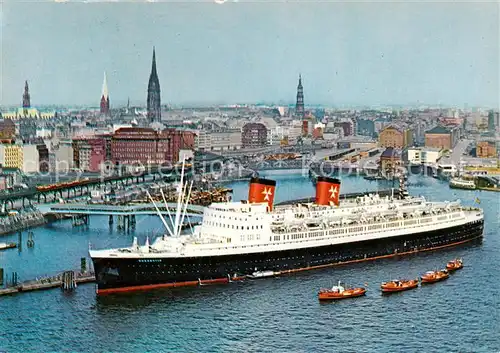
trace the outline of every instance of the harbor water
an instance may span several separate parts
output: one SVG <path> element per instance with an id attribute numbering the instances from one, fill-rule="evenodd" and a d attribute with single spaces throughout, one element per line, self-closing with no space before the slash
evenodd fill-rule
<path id="1" fill-rule="evenodd" d="M 123 295 L 96 297 L 94 284 L 81 285 L 73 292 L 65 293 L 57 289 L 0 297 L 0 352 L 327 352 L 338 351 L 371 352 L 500 352 L 500 284 L 497 266 L 500 262 L 500 198 L 498 193 L 484 191 L 449 189 L 446 182 L 424 176 L 412 176 L 408 182 L 411 195 L 422 195 L 431 200 L 448 200 L 461 199 L 464 204 L 483 208 L 485 212 L 485 230 L 483 243 L 403 257 L 335 267 L 276 278 L 232 283 L 224 285 L 169 289 Z M 88 226 L 73 227 L 70 221 L 60 221 L 33 229 L 35 246 L 27 248 L 27 232 L 23 232 L 21 248 L 0 252 L 0 265 L 6 275 L 16 272 L 20 281 L 80 268 L 80 257 L 88 257 L 89 242 L 93 248 L 128 246 L 136 235 L 140 243 L 163 232 L 161 221 L 153 216 L 138 217 L 136 228 L 128 231 L 116 230 L 116 223 L 109 226 L 107 217 L 91 217 Z M 443 282 L 388 296 L 381 296 L 380 282 L 402 277 L 415 278 L 426 271 L 443 268 L 447 261 L 462 256 L 465 267 Z M 312 196 L 315 190 L 310 180 L 300 175 L 271 175 L 277 182 L 275 202 Z M 352 285 L 369 285 L 366 297 L 325 304 L 318 302 L 317 293 L 320 288 L 333 286 L 339 279 Z M 392 181 L 367 181 L 359 177 L 342 177 L 342 193 L 392 188 Z M 247 182 L 235 182 L 227 185 L 234 189 L 233 200 L 247 199 Z M 1 242 L 19 242 L 18 234 L 1 237 Z"/>

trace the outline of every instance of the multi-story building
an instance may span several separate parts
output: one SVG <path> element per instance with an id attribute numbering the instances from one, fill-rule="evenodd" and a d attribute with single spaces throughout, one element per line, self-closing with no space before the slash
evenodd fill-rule
<path id="1" fill-rule="evenodd" d="M 73 162 L 76 168 L 82 171 L 97 172 L 101 170 L 101 164 L 106 161 L 106 142 L 104 138 L 90 138 L 86 139 L 77 139 L 73 140 Z"/>
<path id="2" fill-rule="evenodd" d="M 357 122 L 357 133 L 360 135 L 374 137 L 375 133 L 375 127 L 374 122 L 373 120 L 365 119 L 358 119 Z"/>
<path id="3" fill-rule="evenodd" d="M 480 158 L 493 158 L 497 157 L 497 150 L 495 141 L 491 140 L 485 140 L 477 142 L 476 149 L 476 156 Z"/>
<path id="4" fill-rule="evenodd" d="M 39 164 L 38 171 L 42 173 L 46 173 L 49 172 L 50 167 L 49 166 L 49 151 L 46 145 L 43 141 L 44 140 L 40 140 L 36 145 L 36 146 L 38 153 Z"/>
<path id="5" fill-rule="evenodd" d="M 228 129 L 230 130 L 210 131 L 197 131 L 195 138 L 195 149 L 202 151 L 215 151 L 236 150 L 241 148 L 241 130 L 237 129 Z"/>
<path id="6" fill-rule="evenodd" d="M 381 131 L 379 135 L 379 146 L 389 148 L 387 147 L 400 148 L 404 148 L 412 145 L 413 143 L 412 134 L 411 130 L 407 129 L 403 129 L 395 126 L 388 126 Z"/>
<path id="7" fill-rule="evenodd" d="M 422 164 L 435 164 L 442 156 L 443 150 L 439 148 L 435 148 L 427 147 L 429 148 L 417 147 L 412 147 L 414 148 L 409 148 L 404 151 L 403 156 L 403 160 L 408 163 L 417 165 Z"/>
<path id="8" fill-rule="evenodd" d="M 27 173 L 31 173 L 38 172 L 40 163 L 39 160 L 39 155 L 37 145 L 33 145 L 29 144 L 25 145 L 17 144 L 11 144 L 9 145 L 0 145 L 0 164 L 6 168 L 17 169 L 23 172 Z"/>
<path id="9" fill-rule="evenodd" d="M 114 163 L 125 164 L 162 164 L 167 162 L 174 163 L 178 161 L 179 157 L 179 151 L 182 149 L 193 149 L 195 140 L 193 131 L 183 131 L 172 129 L 168 129 L 158 132 L 150 128 L 123 128 L 116 131 L 112 136 L 111 145 L 112 159 Z"/>
<path id="10" fill-rule="evenodd" d="M 3 167 L 22 170 L 23 168 L 23 153 L 22 146 L 17 144 L 10 144 L 8 145 L 0 145 L 0 163 Z"/>
<path id="11" fill-rule="evenodd" d="M 488 130 L 490 133 L 494 133 L 495 131 L 495 113 L 494 111 L 490 111 L 488 114 Z"/>
<path id="12" fill-rule="evenodd" d="M 430 147 L 444 149 L 448 150 L 454 148 L 459 138 L 459 129 L 455 128 L 449 129 L 442 126 L 437 126 L 430 130 L 425 132 L 425 147 Z"/>
<path id="13" fill-rule="evenodd" d="M 261 123 L 248 123 L 243 126 L 241 135 L 242 145 L 245 148 L 254 148 L 263 147 L 267 145 L 267 136 L 268 132 L 266 126 Z"/>
<path id="14" fill-rule="evenodd" d="M 395 173 L 397 168 L 401 165 L 401 150 L 389 147 L 382 152 L 380 159 L 380 164 L 381 170 L 387 173 Z"/>
<path id="15" fill-rule="evenodd" d="M 21 145 L 22 154 L 21 152 L 22 164 L 21 170 L 26 173 L 35 173 L 40 171 L 40 160 L 39 145 L 33 144 Z"/>
<path id="16" fill-rule="evenodd" d="M 82 144 L 78 146 L 78 165 L 80 170 L 83 171 L 89 171 L 90 169 L 90 161 L 92 148 L 89 144 L 85 143 L 82 143 Z"/>
<path id="17" fill-rule="evenodd" d="M 349 118 L 343 118 L 338 121 L 333 122 L 333 127 L 336 128 L 342 128 L 343 130 L 343 135 L 344 137 L 348 136 L 352 136 L 355 135 L 356 127 L 355 121 Z"/>
<path id="18" fill-rule="evenodd" d="M 104 141 L 105 147 L 105 161 L 110 161 L 112 160 L 111 147 L 111 141 L 112 135 L 110 134 L 99 134 L 101 135 L 96 135 L 96 138 L 101 139 Z"/>
<path id="19" fill-rule="evenodd" d="M 73 162 L 74 158 L 73 147 L 72 143 L 69 141 L 60 141 L 57 145 L 53 147 L 52 152 L 49 153 L 49 166 L 50 172 L 55 172 L 66 173 L 70 171 L 73 167 L 74 163 Z"/>

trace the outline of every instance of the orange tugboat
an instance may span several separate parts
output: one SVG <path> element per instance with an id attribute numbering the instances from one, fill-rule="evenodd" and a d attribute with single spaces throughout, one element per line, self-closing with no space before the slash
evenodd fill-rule
<path id="1" fill-rule="evenodd" d="M 418 277 L 417 279 L 411 280 L 393 280 L 389 282 L 383 282 L 381 285 L 381 289 L 383 293 L 388 293 L 399 292 L 408 290 L 413 289 L 418 287 L 419 282 Z"/>
<path id="2" fill-rule="evenodd" d="M 320 301 L 325 300 L 337 300 L 349 298 L 358 297 L 365 295 L 366 289 L 361 287 L 357 288 L 350 288 L 346 289 L 341 285 L 340 280 L 337 286 L 334 286 L 330 289 L 321 289 L 318 294 L 319 299 Z"/>
<path id="3" fill-rule="evenodd" d="M 450 261 L 449 261 L 446 266 L 446 269 L 449 271 L 454 271 L 463 268 L 463 263 L 462 259 L 455 259 Z"/>
<path id="4" fill-rule="evenodd" d="M 423 275 L 421 277 L 422 284 L 427 283 L 433 283 L 441 281 L 446 279 L 450 276 L 448 271 L 444 269 L 445 270 L 435 271 L 429 271 L 427 272 Z"/>

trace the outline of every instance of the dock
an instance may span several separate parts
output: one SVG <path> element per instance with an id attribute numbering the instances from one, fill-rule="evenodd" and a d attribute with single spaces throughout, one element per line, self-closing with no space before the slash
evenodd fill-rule
<path id="1" fill-rule="evenodd" d="M 87 272 L 83 273 L 79 271 L 65 271 L 65 272 L 55 276 L 35 279 L 26 281 L 14 286 L 9 286 L 4 288 L 0 288 L 0 296 L 6 295 L 10 295 L 27 292 L 57 288 L 62 288 L 64 283 L 63 280 L 63 274 L 69 272 L 74 272 L 74 281 L 76 285 L 81 284 L 87 283 L 91 283 L 95 282 L 95 276 L 93 272 Z"/>

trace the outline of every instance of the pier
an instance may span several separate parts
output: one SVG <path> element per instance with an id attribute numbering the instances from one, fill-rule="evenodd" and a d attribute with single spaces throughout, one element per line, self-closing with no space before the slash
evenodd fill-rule
<path id="1" fill-rule="evenodd" d="M 22 282 L 18 284 L 15 282 L 5 288 L 0 288 L 0 296 L 9 295 L 40 290 L 56 288 L 60 288 L 64 290 L 70 290 L 75 288 L 79 284 L 95 282 L 95 276 L 93 272 L 65 271 L 63 273 L 50 277 L 39 278 Z M 15 277 L 17 278 L 17 273 Z"/>

